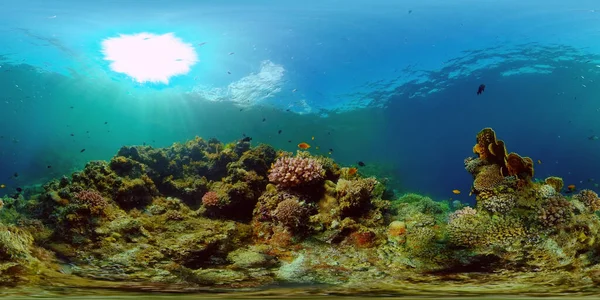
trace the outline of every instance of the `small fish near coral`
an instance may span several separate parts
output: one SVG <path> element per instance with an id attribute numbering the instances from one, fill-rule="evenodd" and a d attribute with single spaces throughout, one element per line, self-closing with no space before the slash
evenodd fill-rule
<path id="1" fill-rule="evenodd" d="M 452 193 L 456 195 L 461 194 L 461 191 L 457 189 L 453 189 L 455 190 L 452 190 Z"/>
<path id="2" fill-rule="evenodd" d="M 485 84 L 481 84 L 481 86 L 480 84 L 478 88 L 477 95 L 478 95 L 482 94 L 485 90 L 486 86 Z"/>
<path id="3" fill-rule="evenodd" d="M 305 150 L 310 148 L 311 146 L 307 143 L 303 142 L 299 144 L 298 143 L 298 148 Z"/>

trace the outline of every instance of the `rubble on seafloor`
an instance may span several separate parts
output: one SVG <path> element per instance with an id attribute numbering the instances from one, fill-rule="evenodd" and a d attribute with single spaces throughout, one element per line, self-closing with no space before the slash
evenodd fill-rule
<path id="1" fill-rule="evenodd" d="M 247 139 L 228 144 L 201 138 L 159 149 L 146 146 L 124 147 L 109 161 L 91 161 L 80 172 L 47 183 L 40 189 L 29 189 L 16 199 L 5 196 L 0 214 L 0 284 L 7 285 L 87 283 L 92 280 L 203 287 L 208 286 L 234 288 L 264 286 L 275 282 L 318 283 L 357 287 L 374 282 L 381 283 L 435 281 L 471 282 L 474 274 L 496 280 L 503 274 L 550 274 L 561 274 L 555 282 L 564 282 L 566 274 L 573 274 L 569 280 L 583 284 L 600 282 L 599 197 L 594 191 L 584 190 L 569 197 L 562 194 L 563 182 L 557 176 L 534 182 L 533 160 L 508 151 L 492 129 L 486 127 L 477 135 L 474 156 L 465 159 L 465 169 L 474 176 L 472 191 L 478 201 L 475 207 L 461 207 L 415 194 L 392 196 L 377 178 L 366 178 L 354 170 L 337 165 L 332 159 L 300 151 L 295 154 L 276 150 L 267 145 L 251 146 Z M 545 283 L 556 284 L 549 276 Z"/>

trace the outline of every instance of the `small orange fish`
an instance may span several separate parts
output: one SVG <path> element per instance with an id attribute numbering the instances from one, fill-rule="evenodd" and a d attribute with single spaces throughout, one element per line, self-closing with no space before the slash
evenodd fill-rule
<path id="1" fill-rule="evenodd" d="M 570 190 L 574 190 L 576 187 L 576 186 L 572 184 L 573 185 L 569 185 L 566 187 Z"/>
<path id="2" fill-rule="evenodd" d="M 357 173 L 357 168 L 356 168 L 352 167 L 354 168 L 349 168 L 348 171 L 348 175 L 353 175 Z"/>
<path id="3" fill-rule="evenodd" d="M 537 160 L 537 163 L 540 164 L 542 163 L 541 160 Z"/>
<path id="4" fill-rule="evenodd" d="M 461 193 L 460 190 L 455 189 L 451 191 L 453 192 L 452 193 L 457 195 Z"/>
<path id="5" fill-rule="evenodd" d="M 298 148 L 303 149 L 305 150 L 310 148 L 311 146 L 308 144 L 304 142 L 303 142 L 299 144 L 298 143 Z"/>

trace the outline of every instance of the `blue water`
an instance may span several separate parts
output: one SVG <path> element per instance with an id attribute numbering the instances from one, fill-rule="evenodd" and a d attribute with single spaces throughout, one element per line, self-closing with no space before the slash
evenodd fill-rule
<path id="1" fill-rule="evenodd" d="M 197 135 L 231 141 L 244 135 L 292 152 L 300 141 L 311 142 L 315 154 L 327 155 L 329 147 L 334 150 L 331 156 L 344 165 L 368 164 L 363 171 L 390 178 L 399 191 L 424 193 L 439 200 L 458 197 L 450 192 L 456 188 L 464 192 L 457 198 L 466 201 L 472 178 L 463 168 L 463 159 L 470 155 L 477 131 L 484 127 L 493 127 L 510 150 L 542 162 L 536 165 L 536 177 L 562 176 L 566 183 L 600 191 L 593 184 L 600 179 L 600 141 L 587 138 L 599 133 L 600 7 L 596 1 L 447 1 L 431 0 L 409 1 L 219 1 L 139 1 L 5 0 L 0 3 L 0 163 L 0 184 L 7 184 L 7 193 L 19 186 L 41 182 L 77 170 L 90 160 L 111 158 L 120 146 L 145 143 L 155 146 L 165 146 Z M 199 60 L 187 74 L 173 77 L 167 83 L 141 83 L 111 69 L 101 50 L 103 39 L 142 32 L 158 34 L 172 33 L 195 48 Z M 483 95 L 475 95 L 480 83 L 487 85 Z"/>

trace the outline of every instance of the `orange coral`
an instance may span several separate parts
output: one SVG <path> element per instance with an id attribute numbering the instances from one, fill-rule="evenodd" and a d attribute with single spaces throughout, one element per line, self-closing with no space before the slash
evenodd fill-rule
<path id="1" fill-rule="evenodd" d="M 501 172 L 501 168 L 498 164 L 483 166 L 481 170 L 477 175 L 474 181 L 473 187 L 477 191 L 490 191 L 492 190 L 504 182 L 504 177 Z"/>
<path id="2" fill-rule="evenodd" d="M 555 177 L 553 176 L 545 179 L 545 183 L 553 187 L 556 192 L 560 192 L 563 189 L 564 185 L 563 179 L 559 177 Z"/>
<path id="3" fill-rule="evenodd" d="M 532 178 L 534 174 L 533 161 L 530 157 L 523 157 L 513 152 L 508 155 L 505 159 L 505 165 L 510 176 L 516 176 L 521 179 L 526 178 Z"/>

